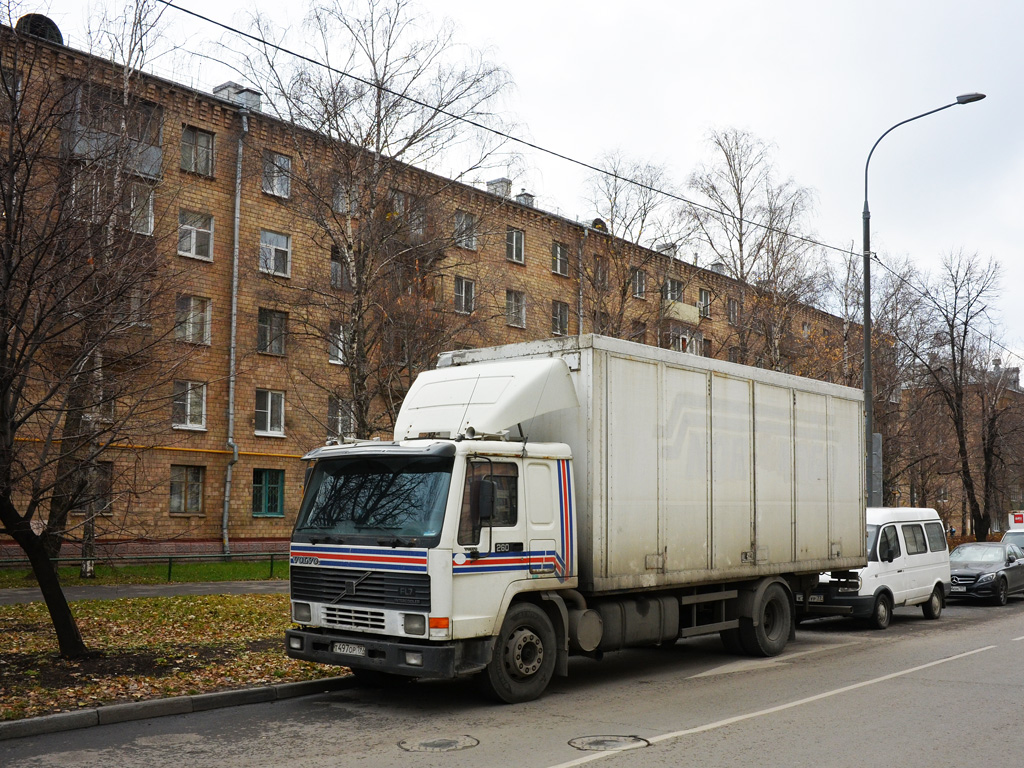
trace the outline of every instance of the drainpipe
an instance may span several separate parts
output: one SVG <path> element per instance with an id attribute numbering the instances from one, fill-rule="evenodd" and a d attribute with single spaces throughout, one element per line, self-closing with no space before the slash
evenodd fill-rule
<path id="1" fill-rule="evenodd" d="M 578 291 L 577 300 L 578 336 L 583 336 L 584 295 L 584 265 L 585 249 L 589 234 L 589 228 L 584 227 L 579 249 L 578 260 Z"/>
<path id="2" fill-rule="evenodd" d="M 233 469 L 239 458 L 239 449 L 234 439 L 235 415 L 237 328 L 239 269 L 239 239 L 242 173 L 243 143 L 249 129 L 248 121 L 249 111 L 243 107 L 238 113 L 241 120 L 241 132 L 237 143 L 233 236 L 229 361 L 229 377 L 227 445 L 233 452 L 226 468 L 221 530 L 223 554 L 230 554 L 229 529 L 229 515 Z"/>

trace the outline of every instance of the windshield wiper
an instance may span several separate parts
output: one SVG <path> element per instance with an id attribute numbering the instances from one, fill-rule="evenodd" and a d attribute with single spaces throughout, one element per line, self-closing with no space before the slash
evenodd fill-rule
<path id="1" fill-rule="evenodd" d="M 345 544 L 344 540 L 342 537 L 330 534 L 326 534 L 321 536 L 315 535 L 310 535 L 310 543 L 314 544 L 314 545 L 322 543 L 337 544 Z"/>
<path id="2" fill-rule="evenodd" d="M 378 539 L 376 543 L 380 546 L 401 547 L 410 548 L 416 546 L 416 539 L 412 539 L 404 540 L 398 537 L 391 539 Z"/>

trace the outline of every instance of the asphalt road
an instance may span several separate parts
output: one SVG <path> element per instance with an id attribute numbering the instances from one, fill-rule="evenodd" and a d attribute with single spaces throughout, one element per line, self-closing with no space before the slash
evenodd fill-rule
<path id="1" fill-rule="evenodd" d="M 1024 687 L 1024 600 L 1014 597 L 1007 607 L 951 605 L 937 622 L 925 621 L 917 609 L 899 609 L 888 631 L 874 632 L 838 618 L 805 623 L 783 655 L 768 660 L 730 657 L 714 637 L 682 642 L 671 648 L 614 653 L 601 662 L 573 660 L 569 679 L 557 679 L 542 700 L 512 707 L 482 702 L 471 682 L 411 684 L 397 689 L 348 689 L 289 700 L 112 725 L 0 743 L 0 763 L 4 768 L 97 766 L 278 767 L 407 766 L 561 768 L 591 764 L 605 768 L 631 766 L 836 766 L 898 765 L 902 768 L 1017 764 L 1024 747 L 1019 715 Z"/>

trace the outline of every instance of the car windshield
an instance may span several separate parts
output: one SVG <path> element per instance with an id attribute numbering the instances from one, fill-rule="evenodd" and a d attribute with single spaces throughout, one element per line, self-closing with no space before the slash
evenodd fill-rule
<path id="1" fill-rule="evenodd" d="M 980 544 L 964 544 L 956 548 L 950 555 L 950 561 L 955 562 L 998 563 L 1005 559 L 1005 554 L 1002 547 L 985 546 Z"/>
<path id="2" fill-rule="evenodd" d="M 434 546 L 439 539 L 454 460 L 448 457 L 363 456 L 359 457 L 320 460 L 313 468 L 295 527 L 295 534 L 305 534 L 311 541 L 321 537 L 324 541 L 366 543 L 397 546 Z"/>

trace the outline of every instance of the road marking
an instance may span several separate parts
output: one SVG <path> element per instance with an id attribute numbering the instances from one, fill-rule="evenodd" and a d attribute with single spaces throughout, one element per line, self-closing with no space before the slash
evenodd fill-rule
<path id="1" fill-rule="evenodd" d="M 701 726 L 663 734 L 647 739 L 651 745 L 709 731 L 749 720 L 783 711 L 890 680 L 996 648 L 997 646 L 991 645 L 980 648 L 861 682 L 828 691 L 809 697 L 757 711 L 724 719 Z M 571 768 L 593 762 L 620 754 L 624 750 L 614 750 L 585 756 L 575 760 L 554 765 L 548 768 Z"/>
<path id="2" fill-rule="evenodd" d="M 1022 637 L 1013 638 L 1012 642 L 1016 642 L 1019 641 L 1024 640 L 1024 636 L 1020 636 Z"/>
<path id="3" fill-rule="evenodd" d="M 860 644 L 865 641 L 858 640 L 831 644 L 821 644 L 805 650 L 765 659 L 753 659 L 737 661 L 722 665 L 698 674 L 690 676 L 686 679 L 697 679 L 707 677 L 766 668 L 780 664 L 784 664 L 795 658 L 829 650 Z"/>

